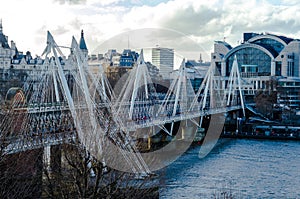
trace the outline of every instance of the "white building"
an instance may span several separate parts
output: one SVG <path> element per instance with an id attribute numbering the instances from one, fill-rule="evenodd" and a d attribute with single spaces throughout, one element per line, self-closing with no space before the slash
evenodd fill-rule
<path id="1" fill-rule="evenodd" d="M 17 49 L 16 44 L 12 41 L 8 44 L 8 38 L 3 32 L 2 21 L 0 21 L 0 95 L 5 96 L 5 94 L 10 87 L 21 87 L 26 82 L 35 82 L 39 83 L 41 78 L 43 78 L 42 74 L 46 71 L 50 69 L 51 62 L 54 62 L 54 58 L 49 58 L 43 59 L 38 56 L 34 58 L 32 57 L 30 52 L 28 50 L 25 54 Z M 60 57 L 60 61 L 65 71 L 68 71 L 76 69 L 71 54 L 70 54 L 68 59 Z M 85 43 L 83 31 L 82 30 L 80 41 L 80 48 L 83 52 L 85 57 L 87 58 L 88 50 Z"/>
<path id="2" fill-rule="evenodd" d="M 300 107 L 299 82 L 300 84 L 300 40 L 286 37 L 284 36 L 267 33 L 257 34 L 259 33 L 244 33 L 244 42 L 234 48 L 224 41 L 216 41 L 214 45 L 214 52 L 212 53 L 211 60 L 212 64 L 216 69 L 216 75 L 218 75 L 223 82 L 221 89 L 225 88 L 232 66 L 235 57 L 237 57 L 238 65 L 242 80 L 243 81 L 242 88 L 246 97 L 252 100 L 258 90 L 271 91 L 278 90 L 280 96 L 287 96 L 284 103 L 289 104 L 294 107 Z"/>
<path id="3" fill-rule="evenodd" d="M 174 64 L 174 49 L 164 48 L 158 47 L 156 48 L 152 48 L 152 64 L 156 66 L 159 70 L 160 75 L 161 74 L 164 79 L 168 79 L 170 78 L 170 74 L 173 70 Z"/>
<path id="4" fill-rule="evenodd" d="M 10 67 L 11 60 L 15 55 L 17 50 L 16 47 L 15 43 L 12 40 L 11 43 L 11 47 L 9 46 L 8 41 L 8 37 L 3 34 L 2 20 L 1 22 L 0 20 L 0 67 L 1 69 Z"/>

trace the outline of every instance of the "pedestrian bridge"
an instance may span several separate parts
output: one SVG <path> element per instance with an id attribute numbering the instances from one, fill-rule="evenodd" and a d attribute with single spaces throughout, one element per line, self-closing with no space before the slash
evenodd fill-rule
<path id="1" fill-rule="evenodd" d="M 97 75 L 90 70 L 83 51 L 79 47 L 77 41 L 73 38 L 70 50 L 69 60 L 64 60 L 66 56 L 62 52 L 50 33 L 48 31 L 46 48 L 43 54 L 50 62 L 51 67 L 40 75 L 40 82 L 26 82 L 26 88 L 15 90 L 14 97 L 6 100 L 1 109 L 0 117 L 1 121 L 0 128 L 1 143 L 4 154 L 10 154 L 38 148 L 66 143 L 80 143 L 96 157 L 101 157 L 103 152 L 104 138 L 108 137 L 123 150 L 134 152 L 135 157 L 125 157 L 132 165 L 133 170 L 149 172 L 144 162 L 132 140 L 130 133 L 144 128 L 159 127 L 171 136 L 174 135 L 173 128 L 175 122 L 190 120 L 195 125 L 201 127 L 203 116 L 224 113 L 235 110 L 244 109 L 243 94 L 241 90 L 241 82 L 236 59 L 234 63 L 226 90 L 221 91 L 217 88 L 221 81 L 215 76 L 214 66 L 210 67 L 198 91 L 195 93 L 186 72 L 184 59 L 176 76 L 172 81 L 166 93 L 157 93 L 155 85 L 155 79 L 150 76 L 141 51 L 138 59 L 119 93 L 115 93 L 108 81 L 100 64 Z M 167 123 L 171 124 L 170 130 L 163 127 Z M 67 71 L 62 63 L 69 63 Z M 151 136 L 157 132 L 152 132 Z"/>

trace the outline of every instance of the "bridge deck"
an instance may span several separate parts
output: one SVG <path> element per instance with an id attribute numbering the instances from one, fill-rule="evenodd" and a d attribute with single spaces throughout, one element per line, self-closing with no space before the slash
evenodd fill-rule
<path id="1" fill-rule="evenodd" d="M 55 145 L 74 142 L 76 138 L 76 130 L 66 130 L 63 127 L 63 132 L 56 131 L 54 132 L 42 131 L 34 133 L 30 133 L 33 135 L 21 135 L 13 137 L 7 138 L 4 143 L 6 147 L 4 151 L 7 154 L 17 153 L 23 151 L 35 149 L 47 146 Z M 179 114 L 174 116 L 165 116 L 163 115 L 136 121 L 121 118 L 122 124 L 126 131 L 135 131 L 138 129 L 155 126 L 160 126 L 169 123 L 187 120 L 203 116 L 214 114 L 224 113 L 229 111 L 241 109 L 241 106 L 230 106 L 232 107 L 214 108 L 204 111 L 191 111 L 183 114 Z M 42 106 L 44 107 L 28 108 L 24 107 L 20 107 L 17 111 L 27 110 L 26 113 L 35 114 L 44 113 L 49 115 L 49 112 L 66 111 L 70 111 L 68 106 Z M 76 106 L 76 108 L 81 109 L 85 109 L 85 106 Z M 101 107 L 104 107 L 108 104 L 100 104 Z M 68 122 L 64 125 L 70 125 Z M 67 128 L 70 129 L 75 129 L 74 125 L 73 128 Z"/>
<path id="2" fill-rule="evenodd" d="M 41 148 L 46 146 L 57 145 L 65 143 L 70 143 L 75 142 L 76 138 L 76 131 L 67 131 L 69 132 L 51 133 L 44 134 L 32 136 L 24 136 L 24 135 L 13 137 L 7 138 L 4 143 L 6 146 L 4 150 L 5 155 L 6 154 L 10 154 L 17 153 L 29 150 Z"/>

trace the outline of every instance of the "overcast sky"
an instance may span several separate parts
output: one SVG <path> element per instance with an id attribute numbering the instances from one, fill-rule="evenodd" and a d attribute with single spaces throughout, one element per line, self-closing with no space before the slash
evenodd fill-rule
<path id="1" fill-rule="evenodd" d="M 189 59 L 198 59 L 200 52 L 205 60 L 209 60 L 215 40 L 225 40 L 234 47 L 241 41 L 243 32 L 270 32 L 300 39 L 300 2 L 296 0 L 227 0 L 223 1 L 217 0 L 139 0 L 41 0 L 1 0 L 0 14 L 3 24 L 3 32 L 12 40 L 16 42 L 18 49 L 24 52 L 28 50 L 34 55 L 40 55 L 46 44 L 46 30 L 50 31 L 59 45 L 69 46 L 71 42 L 71 37 L 75 36 L 79 41 L 81 28 L 85 33 L 86 43 L 91 53 L 103 53 L 109 48 L 144 48 L 157 46 L 175 48 L 177 53 Z"/>

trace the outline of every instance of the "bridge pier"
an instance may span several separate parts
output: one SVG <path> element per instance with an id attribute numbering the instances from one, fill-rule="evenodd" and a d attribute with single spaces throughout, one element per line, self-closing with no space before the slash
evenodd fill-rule
<path id="1" fill-rule="evenodd" d="M 193 140 L 194 137 L 197 129 L 195 124 L 194 124 L 191 122 L 187 120 L 183 121 L 182 122 L 180 125 L 180 128 L 179 128 L 181 135 L 181 139 L 184 140 L 190 141 Z"/>
<path id="2" fill-rule="evenodd" d="M 62 156 L 62 146 L 60 145 L 54 145 L 50 146 L 46 146 L 44 149 L 44 169 L 46 169 L 49 173 L 53 174 L 57 174 L 61 172 Z"/>

